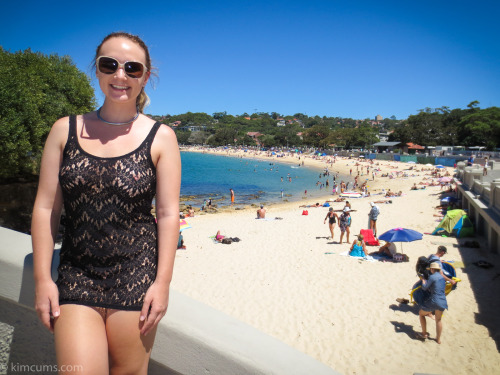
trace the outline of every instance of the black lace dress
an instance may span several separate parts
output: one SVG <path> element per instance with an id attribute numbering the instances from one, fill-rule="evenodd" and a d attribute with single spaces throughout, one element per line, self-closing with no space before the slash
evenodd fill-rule
<path id="1" fill-rule="evenodd" d="M 108 158 L 97 157 L 87 153 L 79 145 L 76 127 L 76 119 L 73 115 L 70 119 L 69 134 L 59 174 L 59 182 L 62 189 L 66 216 L 65 233 L 61 250 L 57 283 L 60 295 L 60 304 L 77 304 L 125 310 L 141 310 L 146 291 L 155 279 L 157 263 L 157 226 L 151 212 L 151 205 L 156 189 L 156 170 L 151 158 L 151 144 L 161 123 L 156 123 L 146 138 L 137 149 L 123 156 Z"/>

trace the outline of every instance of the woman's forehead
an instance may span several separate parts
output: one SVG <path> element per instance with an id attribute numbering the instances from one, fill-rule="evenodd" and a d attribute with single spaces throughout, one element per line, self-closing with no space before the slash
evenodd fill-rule
<path id="1" fill-rule="evenodd" d="M 140 45 L 133 41 L 127 38 L 119 37 L 111 38 L 102 44 L 100 51 L 100 55 L 104 55 L 113 57 L 129 59 L 133 59 L 143 61 L 145 60 L 145 53 L 143 49 Z"/>

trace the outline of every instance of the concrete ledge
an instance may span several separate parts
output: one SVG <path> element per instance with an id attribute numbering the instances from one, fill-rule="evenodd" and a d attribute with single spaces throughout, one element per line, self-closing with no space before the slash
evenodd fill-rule
<path id="1" fill-rule="evenodd" d="M 240 321 L 205 305 L 182 294 L 172 290 L 167 314 L 160 324 L 158 329 L 149 374 L 187 374 L 192 375 L 212 373 L 219 375 L 274 374 L 301 375 L 305 374 L 326 375 L 340 374 L 328 366 Z M 10 360 L 19 363 L 32 363 L 37 359 L 32 350 L 26 350 L 25 344 L 19 345 L 22 327 L 30 326 L 23 336 L 44 337 L 44 344 L 51 340 L 50 334 L 36 320 L 36 315 L 33 309 L 34 287 L 32 272 L 33 263 L 30 236 L 0 227 L 0 236 L 2 240 L 0 247 L 0 303 L 0 322 L 14 329 L 12 344 L 5 338 L 0 339 L 10 345 Z M 56 249 L 52 265 L 52 274 L 55 279 L 58 258 Z M 46 359 L 54 364 L 53 350 L 49 350 Z M 40 341 L 30 340 L 36 346 Z M 14 314 L 17 319 L 9 319 Z M 8 364 L 0 362 L 0 367 Z"/>

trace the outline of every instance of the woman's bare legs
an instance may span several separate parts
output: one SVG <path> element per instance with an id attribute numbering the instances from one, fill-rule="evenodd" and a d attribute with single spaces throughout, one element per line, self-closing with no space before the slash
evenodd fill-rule
<path id="1" fill-rule="evenodd" d="M 95 309 L 87 306 L 67 304 L 60 306 L 61 315 L 55 319 L 54 326 L 54 332 L 55 346 L 58 366 L 60 370 L 58 374 L 75 374 L 77 369 L 79 375 L 109 374 L 108 347 L 106 333 L 105 320 L 101 313 Z"/>
<path id="2" fill-rule="evenodd" d="M 109 310 L 106 325 L 109 349 L 110 375 L 123 375 L 127 374 L 134 375 L 147 375 L 148 364 L 156 333 L 156 328 L 146 336 L 140 335 L 140 329 L 143 323 L 139 322 L 140 311 Z"/>
<path id="3" fill-rule="evenodd" d="M 140 335 L 140 328 L 143 324 L 139 322 L 140 311 L 126 311 L 67 304 L 61 306 L 61 315 L 56 320 L 54 326 L 57 359 L 59 367 L 64 366 L 72 375 L 77 365 L 79 375 L 110 374 L 142 374 L 146 375 L 150 356 L 155 336 L 156 330 L 146 336 Z M 59 374 L 66 374 L 62 370 Z"/>
<path id="4" fill-rule="evenodd" d="M 436 342 L 439 344 L 441 344 L 441 340 L 440 339 L 442 332 L 443 327 L 442 326 L 442 319 L 443 311 L 437 310 L 435 311 L 436 331 Z"/>
<path id="5" fill-rule="evenodd" d="M 334 230 L 335 226 L 334 224 L 330 224 L 329 222 L 329 227 L 331 235 L 331 239 L 333 240 L 334 236 Z"/>
<path id="6" fill-rule="evenodd" d="M 422 330 L 421 335 L 422 338 L 426 338 L 428 337 L 426 327 L 426 316 L 430 313 L 421 309 L 419 312 L 419 318 Z"/>

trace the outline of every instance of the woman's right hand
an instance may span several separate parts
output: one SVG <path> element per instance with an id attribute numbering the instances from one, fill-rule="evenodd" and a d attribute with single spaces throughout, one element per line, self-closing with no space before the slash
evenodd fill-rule
<path id="1" fill-rule="evenodd" d="M 45 281 L 36 283 L 35 292 L 35 309 L 40 320 L 46 328 L 53 332 L 53 319 L 58 317 L 60 315 L 59 300 L 59 294 L 58 289 L 54 281 L 52 279 Z"/>

